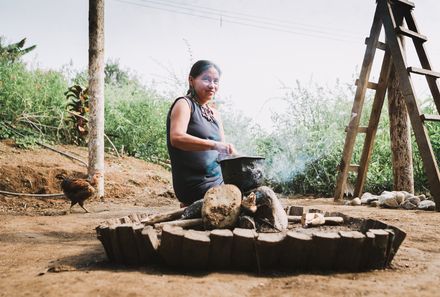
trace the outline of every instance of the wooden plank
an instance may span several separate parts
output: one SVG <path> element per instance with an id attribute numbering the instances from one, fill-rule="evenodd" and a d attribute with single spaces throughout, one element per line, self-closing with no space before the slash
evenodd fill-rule
<path id="1" fill-rule="evenodd" d="M 440 121 L 440 115 L 429 115 L 423 114 L 420 116 L 422 121 Z"/>
<path id="2" fill-rule="evenodd" d="M 183 239 L 185 232 L 181 227 L 171 226 L 165 225 L 162 230 L 161 241 L 158 250 L 163 259 L 166 264 L 172 267 L 180 267 L 181 263 L 181 259 L 182 245 Z"/>
<path id="3" fill-rule="evenodd" d="M 377 45 L 377 49 L 379 49 L 385 51 L 387 50 L 387 46 L 386 43 L 385 43 L 378 41 Z M 368 44 L 370 42 L 370 38 L 368 36 L 365 40 L 365 44 Z"/>
<path id="4" fill-rule="evenodd" d="M 335 232 L 314 232 L 312 235 L 312 252 L 309 258 L 309 269 L 317 271 L 326 271 L 334 269 L 335 262 L 336 256 L 338 249 L 338 245 L 340 241 L 340 235 Z"/>
<path id="5" fill-rule="evenodd" d="M 357 132 L 360 133 L 367 133 L 368 131 L 368 127 L 364 126 L 359 126 Z M 345 130 L 346 133 L 348 131 L 348 127 L 346 127 Z"/>
<path id="6" fill-rule="evenodd" d="M 369 121 L 359 165 L 360 169 L 357 176 L 354 193 L 353 192 L 354 197 L 360 197 L 365 184 L 369 165 L 374 147 L 374 142 L 380 119 L 381 112 L 384 102 L 392 64 L 389 51 L 386 51 L 383 59 L 378 82 L 378 88 L 375 94 Z"/>
<path id="7" fill-rule="evenodd" d="M 422 67 L 423 69 L 432 70 L 431 64 L 426 51 L 424 44 L 415 42 L 414 45 Z M 440 91 L 437 82 L 436 78 L 431 77 L 426 75 L 426 79 L 429 87 L 436 106 L 439 113 L 440 113 Z M 419 31 L 412 11 L 410 11 L 406 18 L 406 22 L 408 26 L 408 28 L 412 30 L 417 32 Z"/>
<path id="8" fill-rule="evenodd" d="M 378 3 L 378 8 L 380 9 L 389 47 L 393 58 L 393 63 L 396 69 L 404 96 L 411 122 L 419 149 L 430 188 L 430 191 L 436 203 L 436 210 L 440 212 L 440 174 L 431 144 L 429 140 L 428 133 L 420 117 L 420 112 L 416 101 L 414 89 L 411 79 L 407 72 L 405 63 L 400 42 L 394 31 L 395 23 L 392 14 L 392 9 L 387 1 L 381 0 Z M 422 57 L 420 54 L 420 47 L 417 42 L 413 42 L 416 46 L 417 51 L 422 63 Z M 440 102 L 435 101 L 437 108 L 440 108 Z M 423 69 L 431 69 L 429 68 L 422 64 Z M 408 26 L 411 18 L 407 18 Z"/>
<path id="9" fill-rule="evenodd" d="M 185 209 L 186 208 L 183 208 L 176 210 L 162 213 L 152 214 L 141 220 L 141 222 L 145 225 L 154 225 L 154 224 L 163 222 L 168 221 L 180 219 L 180 218 L 183 213 Z"/>
<path id="10" fill-rule="evenodd" d="M 312 236 L 294 231 L 288 231 L 284 240 L 280 258 L 280 263 L 281 267 L 290 271 L 304 271 L 308 269 L 309 257 L 312 247 Z"/>
<path id="11" fill-rule="evenodd" d="M 247 229 L 235 228 L 233 231 L 233 238 L 232 255 L 231 259 L 233 267 L 240 270 L 250 270 L 255 269 L 258 265 L 255 250 L 255 238 L 257 234 L 254 230 Z"/>
<path id="12" fill-rule="evenodd" d="M 360 166 L 356 164 L 350 164 L 348 170 L 348 171 L 353 172 L 358 172 L 359 170 L 359 168 Z"/>
<path id="13" fill-rule="evenodd" d="M 259 271 L 264 269 L 277 268 L 279 263 L 280 257 L 280 253 L 282 250 L 282 243 L 286 235 L 282 233 L 260 233 L 257 238 L 256 247 L 256 254 L 259 261 Z"/>
<path id="14" fill-rule="evenodd" d="M 408 67 L 407 70 L 412 73 L 429 76 L 435 78 L 440 78 L 440 73 L 430 70 L 421 68 L 413 67 Z"/>
<path id="15" fill-rule="evenodd" d="M 365 235 L 357 231 L 339 231 L 339 234 L 341 237 L 336 255 L 335 269 L 338 270 L 354 272 L 359 271 L 360 267 L 361 260 L 362 254 L 361 254 L 365 239 Z"/>
<path id="16" fill-rule="evenodd" d="M 205 270 L 208 266 L 209 255 L 210 247 L 210 243 L 209 232 L 201 231 L 189 230 L 185 232 L 182 243 L 182 264 L 184 268 L 198 270 Z"/>
<path id="17" fill-rule="evenodd" d="M 373 82 L 368 82 L 367 84 L 367 88 L 370 89 L 376 90 L 378 86 L 378 84 Z M 356 79 L 355 84 L 357 87 L 359 84 L 359 79 Z"/>
<path id="18" fill-rule="evenodd" d="M 128 265 L 139 265 L 140 263 L 136 241 L 133 229 L 133 225 L 130 223 L 125 223 L 127 224 L 122 224 L 116 227 L 116 231 L 120 249 L 123 257 L 123 262 Z"/>
<path id="19" fill-rule="evenodd" d="M 408 29 L 402 26 L 398 26 L 395 30 L 396 34 L 400 34 L 411 38 L 420 42 L 425 42 L 427 41 L 427 37 L 426 36 L 414 31 Z"/>
<path id="20" fill-rule="evenodd" d="M 203 225 L 202 218 L 196 218 L 194 219 L 178 220 L 163 222 L 154 224 L 154 228 L 159 229 L 163 228 L 165 225 L 172 226 L 178 226 L 184 228 L 189 228 L 193 227 L 202 226 Z"/>
<path id="21" fill-rule="evenodd" d="M 370 32 L 370 37 L 366 48 L 359 78 L 360 83 L 357 87 L 353 106 L 350 114 L 351 116 L 345 141 L 341 160 L 339 165 L 334 197 L 335 201 L 339 201 L 343 199 L 344 191 L 346 184 L 348 173 L 348 169 L 352 156 L 358 128 L 362 112 L 368 80 L 370 75 L 381 29 L 382 25 L 379 9 L 377 7 Z"/>
<path id="22" fill-rule="evenodd" d="M 231 230 L 225 229 L 216 229 L 211 231 L 210 236 L 211 243 L 210 246 L 209 264 L 209 268 L 216 269 L 229 269 L 231 266 L 231 259 L 233 240 L 233 234 Z"/>

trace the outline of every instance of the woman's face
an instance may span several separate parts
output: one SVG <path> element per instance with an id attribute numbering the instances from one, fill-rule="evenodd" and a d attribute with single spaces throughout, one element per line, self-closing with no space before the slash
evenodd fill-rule
<path id="1" fill-rule="evenodd" d="M 203 103 L 207 102 L 213 98 L 218 89 L 219 85 L 219 74 L 215 67 L 210 67 L 195 78 L 189 77 L 190 85 L 192 85 L 196 93 L 199 100 Z"/>

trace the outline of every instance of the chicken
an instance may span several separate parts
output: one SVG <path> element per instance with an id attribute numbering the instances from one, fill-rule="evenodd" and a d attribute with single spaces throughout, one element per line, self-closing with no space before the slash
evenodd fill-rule
<path id="1" fill-rule="evenodd" d="M 71 205 L 69 209 L 68 213 L 70 213 L 71 209 L 74 205 L 78 203 L 88 214 L 89 212 L 84 206 L 84 201 L 91 197 L 95 194 L 95 188 L 92 186 L 95 186 L 98 178 L 101 176 L 99 173 L 96 173 L 91 180 L 82 179 L 78 178 L 69 178 L 64 174 L 59 174 L 55 177 L 61 181 L 61 187 L 66 197 L 71 201 Z"/>

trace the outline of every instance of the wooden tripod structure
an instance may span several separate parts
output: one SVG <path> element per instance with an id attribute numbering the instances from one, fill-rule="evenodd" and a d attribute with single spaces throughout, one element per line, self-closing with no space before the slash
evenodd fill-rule
<path id="1" fill-rule="evenodd" d="M 424 121 L 440 121 L 440 115 L 429 115 L 421 114 L 417 104 L 413 84 L 410 74 L 420 74 L 425 76 L 438 112 L 440 111 L 440 92 L 436 79 L 440 77 L 440 73 L 433 71 L 424 46 L 427 38 L 419 32 L 413 13 L 414 3 L 404 0 L 376 0 L 377 4 L 370 35 L 366 40 L 366 49 L 359 78 L 356 82 L 357 86 L 354 102 L 348 127 L 342 158 L 340 163 L 335 192 L 335 201 L 342 200 L 349 171 L 357 172 L 357 178 L 355 187 L 354 196 L 359 197 L 363 191 L 370 159 L 372 154 L 374 141 L 387 88 L 391 69 L 393 64 L 400 83 L 400 88 L 402 92 L 418 147 L 421 155 L 431 194 L 436 202 L 436 210 L 440 212 L 440 175 L 439 170 L 426 127 L 424 125 Z M 411 37 L 422 68 L 408 67 L 406 63 L 402 43 L 399 36 Z M 375 89 L 375 94 L 368 126 L 360 127 L 360 120 L 364 103 L 366 89 Z M 377 49 L 385 51 L 378 83 L 369 82 L 369 78 L 375 54 Z M 356 139 L 357 133 L 366 133 L 363 149 L 359 165 L 350 164 Z M 379 42 L 379 37 L 382 27 L 384 28 L 386 43 Z"/>

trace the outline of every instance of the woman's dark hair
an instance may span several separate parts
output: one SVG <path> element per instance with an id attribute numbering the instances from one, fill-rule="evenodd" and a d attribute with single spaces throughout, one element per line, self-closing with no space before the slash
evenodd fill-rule
<path id="1" fill-rule="evenodd" d="M 198 76 L 211 67 L 213 67 L 218 71 L 219 75 L 221 75 L 221 71 L 219 67 L 214 63 L 208 60 L 200 60 L 193 64 L 193 65 L 191 68 L 190 73 L 189 75 L 194 78 L 198 77 Z"/>

